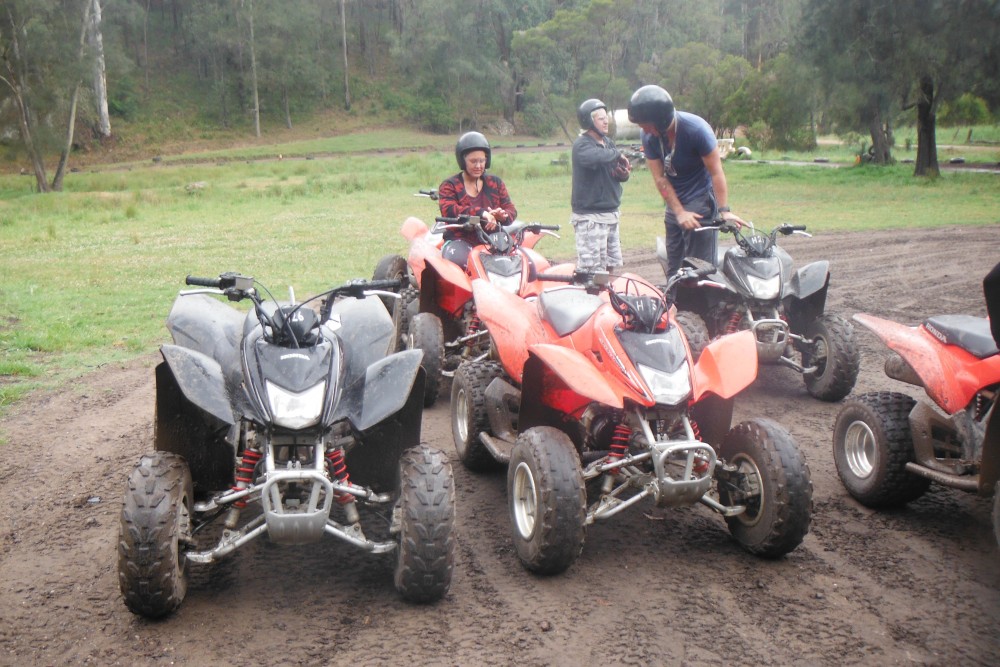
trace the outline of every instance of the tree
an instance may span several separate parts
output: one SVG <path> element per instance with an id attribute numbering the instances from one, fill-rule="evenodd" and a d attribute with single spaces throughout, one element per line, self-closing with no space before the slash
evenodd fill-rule
<path id="1" fill-rule="evenodd" d="M 807 0 L 798 49 L 814 62 L 830 95 L 826 101 L 837 123 L 846 129 L 866 129 L 872 136 L 874 162 L 884 164 L 890 160 L 891 128 L 889 121 L 896 109 L 915 109 L 918 141 L 915 175 L 935 176 L 939 173 L 935 137 L 937 108 L 950 89 L 961 94 L 966 81 L 983 82 L 982 70 L 996 72 L 1000 29 L 1000 7 L 994 0 Z"/>
<path id="2" fill-rule="evenodd" d="M 10 92 L 16 109 L 22 143 L 31 161 L 39 192 L 61 190 L 64 173 L 73 144 L 80 90 L 84 74 L 90 67 L 86 36 L 90 28 L 93 0 L 61 1 L 55 0 L 7 0 L 2 9 L 5 15 L 0 18 L 0 58 L 2 62 L 0 81 Z M 59 142 L 52 131 L 61 121 L 65 123 L 60 157 L 51 185 L 47 181 L 43 157 L 49 147 Z"/>

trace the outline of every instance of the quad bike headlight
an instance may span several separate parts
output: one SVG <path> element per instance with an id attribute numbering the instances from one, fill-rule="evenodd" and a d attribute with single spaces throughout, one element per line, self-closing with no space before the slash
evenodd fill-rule
<path id="1" fill-rule="evenodd" d="M 690 374 L 688 365 L 686 361 L 673 371 L 663 371 L 639 363 L 637 367 L 643 379 L 651 391 L 657 403 L 672 405 L 676 405 L 688 397 L 691 391 Z"/>
<path id="2" fill-rule="evenodd" d="M 747 274 L 746 278 L 754 296 L 759 299 L 772 299 L 778 297 L 780 290 L 780 276 L 774 276 L 770 278 L 762 279 Z"/>
<path id="3" fill-rule="evenodd" d="M 517 294 L 520 286 L 520 273 L 510 276 L 506 276 L 491 272 L 487 272 L 489 282 L 494 286 L 509 293 Z"/>
<path id="4" fill-rule="evenodd" d="M 290 392 L 269 381 L 265 381 L 268 400 L 274 423 L 279 426 L 291 429 L 301 429 L 317 423 L 321 416 L 326 383 L 322 382 L 300 393 Z"/>

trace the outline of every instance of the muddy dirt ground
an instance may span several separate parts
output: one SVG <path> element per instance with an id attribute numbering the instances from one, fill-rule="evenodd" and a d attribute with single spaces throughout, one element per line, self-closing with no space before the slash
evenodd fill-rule
<path id="1" fill-rule="evenodd" d="M 7 441 L 0 449 L 0 659 L 2 665 L 265 665 L 730 665 L 1000 665 L 1000 552 L 992 535 L 988 500 L 938 487 L 901 510 L 875 513 L 854 502 L 839 484 L 831 454 L 831 430 L 839 405 L 814 401 L 793 372 L 768 367 L 737 404 L 737 417 L 772 416 L 792 431 L 811 468 L 815 505 L 811 530 L 799 548 L 779 561 L 762 561 L 740 550 L 720 518 L 703 506 L 670 510 L 641 505 L 589 529 L 583 554 L 565 575 L 540 579 L 522 569 L 513 550 L 506 512 L 504 475 L 472 475 L 453 456 L 457 499 L 457 547 L 453 586 L 444 600 L 428 607 L 405 604 L 392 586 L 392 557 L 369 557 L 331 538 L 313 546 L 285 547 L 258 540 L 216 566 L 195 566 L 187 600 L 176 614 L 153 623 L 128 612 L 118 594 L 115 547 L 121 499 L 127 474 L 151 442 L 155 354 L 125 366 L 106 366 L 63 390 L 22 402 L 0 424 Z M 830 310 L 846 315 L 864 311 L 910 322 L 934 313 L 984 314 L 980 280 L 1000 256 L 1000 224 L 989 228 L 818 235 L 785 242 L 798 264 L 825 258 L 833 262 Z M 863 366 L 856 390 L 910 389 L 882 375 L 883 349 L 873 336 L 859 330 Z M 453 453 L 447 400 L 425 413 L 422 439 Z M 630 254 L 628 268 L 658 280 L 660 272 L 650 252 Z"/>

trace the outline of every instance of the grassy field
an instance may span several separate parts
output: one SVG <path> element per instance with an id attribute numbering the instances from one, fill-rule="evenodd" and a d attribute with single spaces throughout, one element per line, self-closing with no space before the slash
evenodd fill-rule
<path id="1" fill-rule="evenodd" d="M 33 195 L 31 176 L 0 175 L 0 410 L 33 389 L 57 386 L 102 364 L 119 362 L 150 353 L 168 338 L 162 323 L 186 274 L 212 275 L 231 270 L 253 275 L 282 297 L 290 284 L 301 298 L 354 277 L 369 277 L 378 257 L 407 250 L 398 228 L 405 217 L 414 215 L 430 222 L 437 211 L 433 201 L 412 196 L 421 188 L 433 187 L 456 170 L 449 137 L 379 133 L 276 146 L 242 148 L 150 162 L 89 167 L 67 176 L 63 193 Z M 934 180 L 912 178 L 910 164 L 883 169 L 774 165 L 751 161 L 726 163 L 734 212 L 765 227 L 787 221 L 808 225 L 811 233 L 960 224 L 981 225 L 996 223 L 1000 181 L 995 174 L 949 172 Z M 554 258 L 573 259 L 573 231 L 568 227 L 570 178 L 567 145 L 524 152 L 498 141 L 492 171 L 504 178 L 523 219 L 564 226 L 561 240 L 545 239 L 538 249 Z M 624 189 L 622 241 L 627 248 L 653 247 L 655 235 L 662 234 L 662 206 L 645 170 L 639 169 Z M 279 154 L 283 159 L 251 160 L 258 156 Z"/>

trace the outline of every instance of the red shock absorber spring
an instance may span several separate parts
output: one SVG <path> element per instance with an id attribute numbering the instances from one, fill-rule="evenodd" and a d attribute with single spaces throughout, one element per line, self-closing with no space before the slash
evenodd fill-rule
<path id="1" fill-rule="evenodd" d="M 252 476 L 255 468 L 262 456 L 260 452 L 247 448 L 244 451 L 240 462 L 236 469 L 235 478 L 235 483 L 231 489 L 238 490 L 248 487 L 252 482 Z M 244 498 L 235 502 L 234 506 L 241 509 L 246 507 L 247 502 Z"/>
<path id="2" fill-rule="evenodd" d="M 625 457 L 629 449 L 629 441 L 632 432 L 630 427 L 626 423 L 621 423 L 616 426 L 611 441 L 609 459 L 619 460 Z"/>
<path id="3" fill-rule="evenodd" d="M 347 469 L 342 448 L 338 447 L 327 453 L 326 457 L 328 462 L 328 467 L 335 478 L 340 482 L 344 484 L 349 483 L 349 473 Z M 337 499 L 340 504 L 347 504 L 353 500 L 353 495 L 345 493 L 337 493 Z"/>
<path id="4" fill-rule="evenodd" d="M 466 335 L 468 339 L 466 343 L 467 347 L 471 348 L 475 345 L 475 340 L 470 338 L 479 332 L 481 328 L 481 321 L 477 314 L 473 313 L 468 326 Z"/>
<path id="5" fill-rule="evenodd" d="M 726 329 L 726 333 L 729 334 L 735 333 L 739 331 L 740 323 L 742 319 L 742 313 L 737 311 L 732 313 L 727 324 Z"/>
<path id="6" fill-rule="evenodd" d="M 696 455 L 694 460 L 693 471 L 694 472 L 700 475 L 706 471 L 708 467 L 708 462 L 705 458 Z M 692 432 L 696 441 L 701 441 L 700 429 L 697 423 L 694 419 L 689 419 Z"/>

